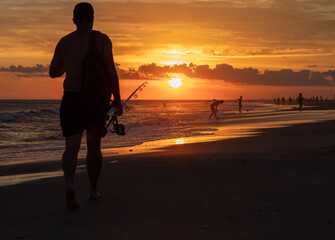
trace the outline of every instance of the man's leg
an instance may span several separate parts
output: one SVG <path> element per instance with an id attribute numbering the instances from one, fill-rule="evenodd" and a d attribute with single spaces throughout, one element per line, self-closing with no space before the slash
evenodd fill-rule
<path id="1" fill-rule="evenodd" d="M 67 187 L 66 196 L 67 209 L 68 208 L 78 208 L 79 206 L 76 200 L 73 188 L 74 179 L 77 163 L 77 157 L 80 147 L 81 140 L 82 136 L 82 132 L 79 133 L 65 138 L 65 150 L 63 154 L 62 161 L 62 167 L 64 174 Z"/>
<path id="2" fill-rule="evenodd" d="M 214 115 L 216 119 L 220 119 L 219 118 L 217 115 L 218 112 L 217 107 L 214 112 Z"/>
<path id="3" fill-rule="evenodd" d="M 86 165 L 89 178 L 90 188 L 90 193 L 89 198 L 92 199 L 96 199 L 101 197 L 101 193 L 98 191 L 97 186 L 98 181 L 100 174 L 102 166 L 102 156 L 100 147 L 101 143 L 101 137 L 96 137 L 90 133 L 86 132 L 87 136 L 87 152 Z"/>

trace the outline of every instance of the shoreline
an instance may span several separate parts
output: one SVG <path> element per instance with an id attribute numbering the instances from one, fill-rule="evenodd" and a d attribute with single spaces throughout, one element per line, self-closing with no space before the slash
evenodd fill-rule
<path id="1" fill-rule="evenodd" d="M 117 158 L 120 156 L 128 156 L 165 151 L 171 147 L 178 145 L 214 142 L 225 141 L 231 139 L 257 136 L 271 130 L 291 127 L 295 125 L 300 125 L 317 123 L 330 122 L 334 120 L 320 120 L 322 121 L 310 122 L 294 123 L 288 124 L 272 125 L 265 127 L 254 128 L 245 131 L 241 134 L 236 135 L 232 137 L 230 136 L 225 137 L 223 136 L 214 136 L 214 134 L 192 136 L 188 137 L 172 138 L 163 139 L 144 142 L 138 145 L 116 148 L 102 149 L 103 153 L 109 151 L 114 153 L 112 154 L 103 156 L 104 159 Z M 16 172 L 20 174 L 24 173 L 30 169 L 37 169 L 32 173 L 38 172 L 38 169 L 45 169 L 41 171 L 53 171 L 60 167 L 60 158 L 59 160 L 55 160 L 43 162 L 26 162 L 4 165 L 0 165 L 0 176 L 4 176 L 6 169 L 10 172 Z M 206 126 L 216 128 L 217 131 L 227 122 L 230 123 L 232 119 L 239 124 L 243 123 L 244 121 L 248 121 L 252 116 L 245 115 L 240 118 L 225 118 L 226 122 L 218 122 L 210 121 L 204 124 Z M 311 111 L 335 110 L 335 103 L 325 104 L 319 105 L 308 105 L 304 112 Z M 281 112 L 285 111 L 290 112 L 301 112 L 296 108 L 290 108 L 292 109 L 278 110 L 273 112 Z M 85 158 L 78 158 L 78 165 L 85 165 Z M 191 139 L 182 142 L 178 142 L 179 139 Z M 121 150 L 121 155 L 117 150 Z M 293 104 L 287 106 L 295 106 Z M 42 168 L 38 165 L 44 166 Z M 273 113 L 268 114 L 272 115 Z"/>
<path id="2" fill-rule="evenodd" d="M 269 127 L 254 129 L 251 131 L 247 131 L 239 136 L 223 138 L 220 136 L 208 139 L 212 135 L 185 137 L 184 139 L 191 138 L 198 138 L 202 140 L 197 140 L 188 142 L 176 143 L 179 138 L 169 139 L 164 139 L 147 142 L 142 143 L 142 144 L 129 147 L 122 147 L 119 149 L 126 149 L 124 153 L 118 154 L 120 153 L 105 156 L 103 155 L 104 165 L 111 161 L 119 161 L 114 159 L 127 158 L 137 158 L 138 156 L 153 155 L 167 154 L 167 152 L 182 149 L 192 149 L 192 151 L 199 149 L 197 146 L 216 144 L 224 142 L 239 141 L 243 141 L 242 138 L 251 139 L 270 134 L 274 132 L 296 128 L 309 128 L 313 126 L 326 125 L 335 125 L 335 120 L 329 120 L 314 122 L 301 123 Z M 0 165 L 0 178 L 6 176 L 15 175 L 34 174 L 61 171 L 61 159 L 43 162 L 27 162 L 4 165 Z M 156 142 L 167 142 L 167 144 L 158 144 L 159 146 L 155 148 L 144 146 L 142 151 L 133 150 L 142 145 L 148 144 L 149 146 L 153 145 L 157 145 Z M 81 168 L 85 167 L 85 158 L 78 158 L 78 168 Z M 119 148 L 112 148 L 109 150 L 114 151 Z M 206 152 L 206 149 L 200 148 L 201 150 Z M 319 108 L 310 110 L 320 110 Z M 208 123 L 208 125 L 212 125 L 212 123 Z M 209 150 L 213 152 L 213 149 Z"/>
<path id="3" fill-rule="evenodd" d="M 143 130 L 140 127 L 138 132 L 135 127 L 134 132 L 130 131 L 128 136 L 122 137 L 108 136 L 102 140 L 103 149 L 107 154 L 103 155 L 113 156 L 130 152 L 134 153 L 150 151 L 151 148 L 159 148 L 162 146 L 172 145 L 181 142 L 202 142 L 218 140 L 221 136 L 223 138 L 240 136 L 242 134 L 247 134 L 254 129 L 263 128 L 258 122 L 265 122 L 266 127 L 275 127 L 271 122 L 278 119 L 274 114 L 280 114 L 287 115 L 298 111 L 287 110 L 295 105 L 273 107 L 274 111 L 270 111 L 272 104 L 265 104 L 264 110 L 249 111 L 249 112 L 244 111 L 242 114 L 229 110 L 222 109 L 221 116 L 221 120 L 208 121 L 205 114 L 199 119 L 187 123 L 184 128 L 184 121 L 180 126 L 175 122 L 169 131 L 168 124 L 163 126 L 163 131 L 167 130 L 168 135 L 152 133 L 149 132 L 153 130 L 149 128 L 148 134 L 141 135 Z M 18 135 L 18 139 L 9 137 L 4 140 L 1 151 L 1 165 L 20 164 L 25 161 L 28 162 L 56 160 L 61 158 L 64 146 L 64 140 L 60 137 L 59 132 L 55 132 L 53 126 L 50 126 L 51 132 L 42 130 L 33 131 Z M 16 123 L 4 123 L 4 126 L 9 128 L 7 136 L 12 136 L 11 129 Z M 86 149 L 83 143 L 78 157 L 85 157 Z M 287 111 L 275 111 L 283 108 Z M 235 129 L 240 126 L 241 131 Z M 301 122 L 305 122 L 305 120 L 300 118 Z M 19 145 L 15 148 L 17 140 Z M 33 136 L 30 143 L 30 135 Z M 321 115 L 320 111 L 315 114 Z M 35 137 L 39 134 L 41 138 Z M 260 118 L 264 117 L 265 121 Z M 242 123 L 243 125 L 235 126 Z M 264 112 L 263 116 L 260 112 Z M 269 122 L 272 126 L 268 126 Z M 253 117 L 256 115 L 260 117 Z M 206 135 L 209 137 L 202 137 Z"/>

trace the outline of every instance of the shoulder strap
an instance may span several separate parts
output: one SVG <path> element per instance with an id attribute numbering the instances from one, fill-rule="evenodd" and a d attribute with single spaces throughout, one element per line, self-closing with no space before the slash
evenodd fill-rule
<path id="1" fill-rule="evenodd" d="M 89 43 L 89 47 L 87 52 L 86 55 L 83 60 L 81 69 L 82 79 L 82 91 L 84 91 L 84 93 L 87 89 L 87 85 L 88 85 L 91 71 L 90 70 L 92 66 L 91 62 L 90 64 L 91 57 L 96 51 L 96 40 L 97 32 L 93 30 L 92 30 L 90 34 Z"/>
<path id="2" fill-rule="evenodd" d="M 98 32 L 99 31 L 92 30 L 91 35 L 90 33 L 89 47 L 89 51 L 94 51 L 92 50 L 96 49 L 96 40 Z"/>

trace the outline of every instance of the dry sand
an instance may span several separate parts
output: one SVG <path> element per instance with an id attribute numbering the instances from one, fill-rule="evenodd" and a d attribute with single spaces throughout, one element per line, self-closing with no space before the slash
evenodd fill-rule
<path id="1" fill-rule="evenodd" d="M 76 189 L 81 206 L 80 210 L 65 210 L 64 182 L 62 176 L 4 187 L 0 187 L 0 239 L 125 239 L 154 239 L 234 239 L 238 240 L 251 239 L 259 240 L 264 239 L 314 239 L 322 240 L 335 238 L 335 163 L 335 121 L 321 123 L 304 124 L 278 129 L 269 129 L 259 136 L 205 143 L 177 145 L 155 153 L 118 156 L 105 160 L 100 185 L 104 197 L 95 201 L 87 201 L 87 176 L 85 172 L 78 173 L 76 177 Z M 51 163 L 22 166 L 0 167 L 0 175 L 45 171 L 59 169 L 60 163 Z"/>

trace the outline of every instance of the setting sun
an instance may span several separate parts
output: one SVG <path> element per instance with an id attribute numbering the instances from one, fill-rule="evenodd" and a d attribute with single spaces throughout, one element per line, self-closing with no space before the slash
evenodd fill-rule
<path id="1" fill-rule="evenodd" d="M 183 85 L 182 79 L 178 78 L 171 78 L 173 79 L 169 80 L 169 85 L 173 88 L 177 89 L 178 88 Z"/>

